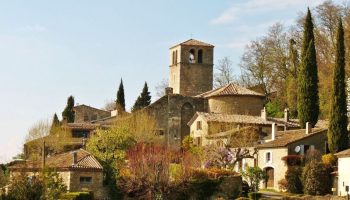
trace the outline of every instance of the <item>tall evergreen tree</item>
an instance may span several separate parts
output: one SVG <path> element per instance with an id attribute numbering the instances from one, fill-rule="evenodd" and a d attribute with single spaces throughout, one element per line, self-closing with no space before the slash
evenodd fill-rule
<path id="1" fill-rule="evenodd" d="M 117 108 L 117 110 L 121 111 L 125 111 L 125 101 L 124 90 L 123 81 L 121 78 L 121 80 L 117 94 L 116 104 Z"/>
<path id="2" fill-rule="evenodd" d="M 296 118 L 298 116 L 297 113 L 297 82 L 299 63 L 299 57 L 297 49 L 295 47 L 296 42 L 292 39 L 290 39 L 289 44 L 289 72 L 286 80 L 287 100 L 287 104 L 289 108 L 291 116 Z"/>
<path id="3" fill-rule="evenodd" d="M 344 31 L 341 19 L 339 19 L 339 23 L 337 33 L 337 38 L 335 64 L 333 72 L 333 89 L 331 97 L 330 121 L 328 129 L 328 143 L 330 151 L 334 153 L 347 149 L 348 145 L 349 137 L 347 129 L 347 111 L 346 98 L 345 67 L 345 52 L 344 35 Z"/>
<path id="4" fill-rule="evenodd" d="M 51 123 L 50 133 L 54 133 L 56 128 L 60 126 L 60 122 L 56 113 L 55 113 L 53 117 L 52 124 Z"/>
<path id="5" fill-rule="evenodd" d="M 149 105 L 150 105 L 151 101 L 151 96 L 149 91 L 148 90 L 148 86 L 146 81 L 143 88 L 143 89 L 140 95 L 135 102 L 134 107 L 133 105 L 132 111 L 135 111 L 143 108 Z"/>
<path id="6" fill-rule="evenodd" d="M 67 100 L 67 104 L 63 112 L 62 113 L 62 117 L 63 121 L 67 122 L 68 123 L 73 123 L 75 118 L 75 113 L 73 109 L 74 107 L 74 98 L 73 96 L 69 96 Z"/>
<path id="7" fill-rule="evenodd" d="M 53 117 L 52 124 L 53 125 L 54 125 L 58 126 L 60 123 L 60 122 L 56 113 L 55 113 Z"/>
<path id="8" fill-rule="evenodd" d="M 314 38 L 312 17 L 309 8 L 308 10 L 304 25 L 304 32 L 301 58 L 302 62 L 299 69 L 298 74 L 298 115 L 300 126 L 305 129 L 306 122 L 310 122 L 314 127 L 318 120 L 319 110 L 318 80 L 318 77 L 316 55 L 315 42 Z"/>

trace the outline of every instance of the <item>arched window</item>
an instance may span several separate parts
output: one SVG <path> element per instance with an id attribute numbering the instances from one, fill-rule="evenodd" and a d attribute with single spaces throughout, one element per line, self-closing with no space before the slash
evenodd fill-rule
<path id="1" fill-rule="evenodd" d="M 193 49 L 192 48 L 189 52 L 189 62 L 191 63 L 195 63 L 195 50 Z"/>
<path id="2" fill-rule="evenodd" d="M 202 63 L 203 61 L 203 51 L 201 48 L 198 52 L 198 63 Z"/>
<path id="3" fill-rule="evenodd" d="M 172 54 L 172 64 L 175 64 L 175 51 L 173 51 Z"/>
<path id="4" fill-rule="evenodd" d="M 173 64 L 177 64 L 178 52 L 176 49 L 175 54 L 175 63 Z"/>

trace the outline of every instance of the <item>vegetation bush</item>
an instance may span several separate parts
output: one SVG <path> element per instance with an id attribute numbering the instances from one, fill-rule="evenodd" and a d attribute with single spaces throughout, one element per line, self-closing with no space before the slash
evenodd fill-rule
<path id="1" fill-rule="evenodd" d="M 258 191 L 259 189 L 259 185 L 261 181 L 265 181 L 267 177 L 267 176 L 266 172 L 261 169 L 262 168 L 256 167 L 247 167 L 245 171 L 241 171 L 241 174 L 244 179 L 249 183 L 251 190 L 252 191 Z"/>
<path id="2" fill-rule="evenodd" d="M 325 165 L 323 163 L 315 161 L 311 161 L 304 167 L 303 174 L 304 192 L 305 194 L 314 195 L 324 195 L 331 192 L 331 176 Z"/>
<path id="3" fill-rule="evenodd" d="M 287 191 L 287 185 L 288 183 L 286 179 L 282 179 L 278 181 L 279 191 Z"/>
<path id="4" fill-rule="evenodd" d="M 286 188 L 288 192 L 298 194 L 303 193 L 302 173 L 302 167 L 296 166 L 290 166 L 286 172 L 285 179 L 287 183 L 286 184 Z"/>
<path id="5" fill-rule="evenodd" d="M 328 153 L 330 154 L 326 154 L 322 156 L 322 163 L 327 166 L 330 167 L 336 166 L 337 158 L 334 154 Z"/>
<path id="6" fill-rule="evenodd" d="M 64 194 L 60 197 L 60 200 L 93 200 L 93 196 L 92 193 L 88 192 L 72 192 Z"/>
<path id="7" fill-rule="evenodd" d="M 262 197 L 262 194 L 257 192 L 252 192 L 248 194 L 249 199 L 258 200 Z"/>
<path id="8" fill-rule="evenodd" d="M 282 157 L 282 159 L 288 167 L 289 166 L 301 166 L 303 163 L 303 157 L 299 155 L 290 155 Z"/>

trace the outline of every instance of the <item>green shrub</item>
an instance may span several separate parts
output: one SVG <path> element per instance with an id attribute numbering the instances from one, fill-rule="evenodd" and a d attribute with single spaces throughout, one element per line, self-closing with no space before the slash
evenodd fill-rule
<path id="1" fill-rule="evenodd" d="M 331 177 L 329 172 L 324 164 L 320 162 L 314 161 L 310 161 L 304 168 L 303 174 L 304 192 L 305 194 L 314 195 L 324 195 L 331 192 Z"/>
<path id="2" fill-rule="evenodd" d="M 262 196 L 262 194 L 257 192 L 253 192 L 248 194 L 249 199 L 255 200 L 259 200 Z"/>
<path id="3" fill-rule="evenodd" d="M 290 166 L 286 172 L 285 178 L 287 183 L 286 184 L 286 188 L 288 192 L 298 194 L 303 193 L 302 174 L 302 168 L 298 166 Z"/>
<path id="4" fill-rule="evenodd" d="M 69 192 L 71 193 L 67 193 L 61 196 L 60 200 L 93 200 L 93 195 L 89 192 Z"/>

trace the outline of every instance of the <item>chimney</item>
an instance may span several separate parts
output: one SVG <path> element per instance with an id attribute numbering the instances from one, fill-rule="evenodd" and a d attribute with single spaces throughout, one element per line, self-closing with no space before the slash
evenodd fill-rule
<path id="1" fill-rule="evenodd" d="M 173 94 L 173 88 L 171 87 L 166 87 L 165 90 L 165 95 L 169 95 Z"/>
<path id="2" fill-rule="evenodd" d="M 306 122 L 306 133 L 307 135 L 311 133 L 312 133 L 312 127 L 310 122 Z"/>
<path id="3" fill-rule="evenodd" d="M 265 106 L 261 111 L 261 117 L 263 120 L 267 120 L 267 116 L 266 109 Z"/>
<path id="4" fill-rule="evenodd" d="M 271 136 L 271 140 L 275 140 L 277 132 L 277 124 L 276 123 L 272 123 Z"/>
<path id="5" fill-rule="evenodd" d="M 287 122 L 289 121 L 289 110 L 290 109 L 286 108 L 284 110 L 284 121 Z"/>
<path id="6" fill-rule="evenodd" d="M 77 163 L 77 153 L 75 150 L 73 153 L 73 161 L 72 165 L 76 165 Z"/>
<path id="7" fill-rule="evenodd" d="M 112 110 L 111 113 L 111 117 L 117 116 L 118 114 L 118 110 L 116 109 L 117 110 Z"/>

